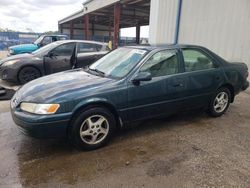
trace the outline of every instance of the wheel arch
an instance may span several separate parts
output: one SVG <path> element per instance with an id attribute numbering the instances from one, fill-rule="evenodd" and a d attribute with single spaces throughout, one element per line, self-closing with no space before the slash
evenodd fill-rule
<path id="1" fill-rule="evenodd" d="M 17 74 L 17 81 L 19 82 L 20 81 L 19 78 L 19 74 L 21 70 L 27 67 L 31 67 L 37 69 L 39 72 L 41 76 L 43 76 L 43 72 L 42 71 L 38 66 L 31 64 L 27 64 L 22 66 L 18 69 Z"/>
<path id="2" fill-rule="evenodd" d="M 108 110 L 113 114 L 116 121 L 116 127 L 118 128 L 122 127 L 122 123 L 121 122 L 120 117 L 114 105 L 105 100 L 98 99 L 94 99 L 96 100 L 86 101 L 76 106 L 74 110 L 73 111 L 68 128 L 69 130 L 71 126 L 71 124 L 74 119 L 81 111 L 91 109 L 89 108 L 98 107 L 102 107 L 107 109 Z"/>
<path id="3" fill-rule="evenodd" d="M 235 95 L 235 90 L 232 84 L 228 83 L 224 84 L 218 89 L 223 88 L 224 88 L 224 87 L 229 89 L 229 90 L 231 94 L 231 103 L 235 102 L 234 101 Z"/>

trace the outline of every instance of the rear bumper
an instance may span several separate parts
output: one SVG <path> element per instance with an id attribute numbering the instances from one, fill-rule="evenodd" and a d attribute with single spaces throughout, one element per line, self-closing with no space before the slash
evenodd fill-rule
<path id="1" fill-rule="evenodd" d="M 246 81 L 243 86 L 242 89 L 243 91 L 247 89 L 249 87 L 249 83 L 250 82 Z"/>
<path id="2" fill-rule="evenodd" d="M 12 111 L 12 116 L 14 121 L 22 132 L 27 135 L 32 137 L 39 138 L 62 138 L 67 136 L 67 130 L 70 120 L 69 115 L 62 116 L 61 114 L 60 118 L 56 117 L 54 121 L 50 115 L 47 119 L 46 116 L 41 117 L 37 115 L 29 114 L 28 114 L 24 112 Z"/>

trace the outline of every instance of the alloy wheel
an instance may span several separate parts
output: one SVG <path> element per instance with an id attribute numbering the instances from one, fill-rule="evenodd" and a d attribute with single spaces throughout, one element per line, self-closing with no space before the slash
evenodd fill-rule
<path id="1" fill-rule="evenodd" d="M 215 112 L 220 113 L 224 111 L 226 109 L 229 102 L 229 97 L 227 93 L 223 91 L 223 92 L 218 93 L 216 97 L 215 98 L 213 105 L 214 109 Z"/>
<path id="2" fill-rule="evenodd" d="M 103 141 L 108 134 L 109 130 L 109 125 L 108 121 L 104 116 L 100 115 L 95 115 L 88 117 L 82 124 L 80 128 L 80 137 L 82 140 L 84 142 L 92 145 L 97 144 Z"/>

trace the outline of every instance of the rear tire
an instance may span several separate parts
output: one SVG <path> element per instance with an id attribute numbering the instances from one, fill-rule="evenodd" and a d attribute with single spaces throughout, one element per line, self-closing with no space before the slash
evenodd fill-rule
<path id="1" fill-rule="evenodd" d="M 19 71 L 18 76 L 18 80 L 20 84 L 24 84 L 28 83 L 28 82 L 38 78 L 41 77 L 41 73 L 40 72 L 37 68 L 29 66 L 23 68 Z"/>
<path id="2" fill-rule="evenodd" d="M 219 117 L 224 114 L 227 110 L 230 104 L 231 98 L 231 93 L 229 89 L 225 87 L 218 89 L 216 93 L 213 96 L 210 103 L 209 108 L 209 114 L 213 117 Z"/>
<path id="3" fill-rule="evenodd" d="M 72 126 L 69 130 L 69 138 L 72 144 L 81 150 L 94 150 L 104 146 L 108 143 L 116 129 L 116 123 L 115 119 L 113 115 L 110 111 L 105 108 L 99 107 L 94 107 L 86 109 L 85 109 L 81 111 L 74 117 L 72 122 Z"/>

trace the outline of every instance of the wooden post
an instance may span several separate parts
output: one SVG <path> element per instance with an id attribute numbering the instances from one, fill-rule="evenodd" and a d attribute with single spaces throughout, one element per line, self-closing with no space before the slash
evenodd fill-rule
<path id="1" fill-rule="evenodd" d="M 63 34 L 63 27 L 61 25 L 60 30 L 60 34 Z"/>
<path id="2" fill-rule="evenodd" d="M 111 27 L 112 22 L 112 18 L 110 16 L 109 25 L 109 41 L 113 40 L 112 39 L 111 36 L 112 38 L 112 25 Z"/>
<path id="3" fill-rule="evenodd" d="M 137 25 L 136 28 L 136 44 L 140 44 L 140 25 Z"/>
<path id="4" fill-rule="evenodd" d="M 63 34 L 63 24 L 60 25 L 59 23 L 58 28 L 58 32 L 61 34 Z"/>
<path id="5" fill-rule="evenodd" d="M 95 35 L 95 24 L 93 20 L 92 25 L 92 32 L 91 37 L 92 35 L 92 40 L 95 40 L 93 38 Z"/>
<path id="6" fill-rule="evenodd" d="M 114 49 L 116 49 L 119 45 L 119 38 L 120 24 L 121 8 L 121 7 L 120 3 L 116 3 L 114 6 Z"/>
<path id="7" fill-rule="evenodd" d="M 89 14 L 86 14 L 84 17 L 85 32 L 85 40 L 89 40 L 90 38 L 89 22 Z"/>
<path id="8" fill-rule="evenodd" d="M 70 39 L 73 39 L 74 31 L 73 24 L 74 26 L 73 21 L 71 21 L 70 24 Z"/>

